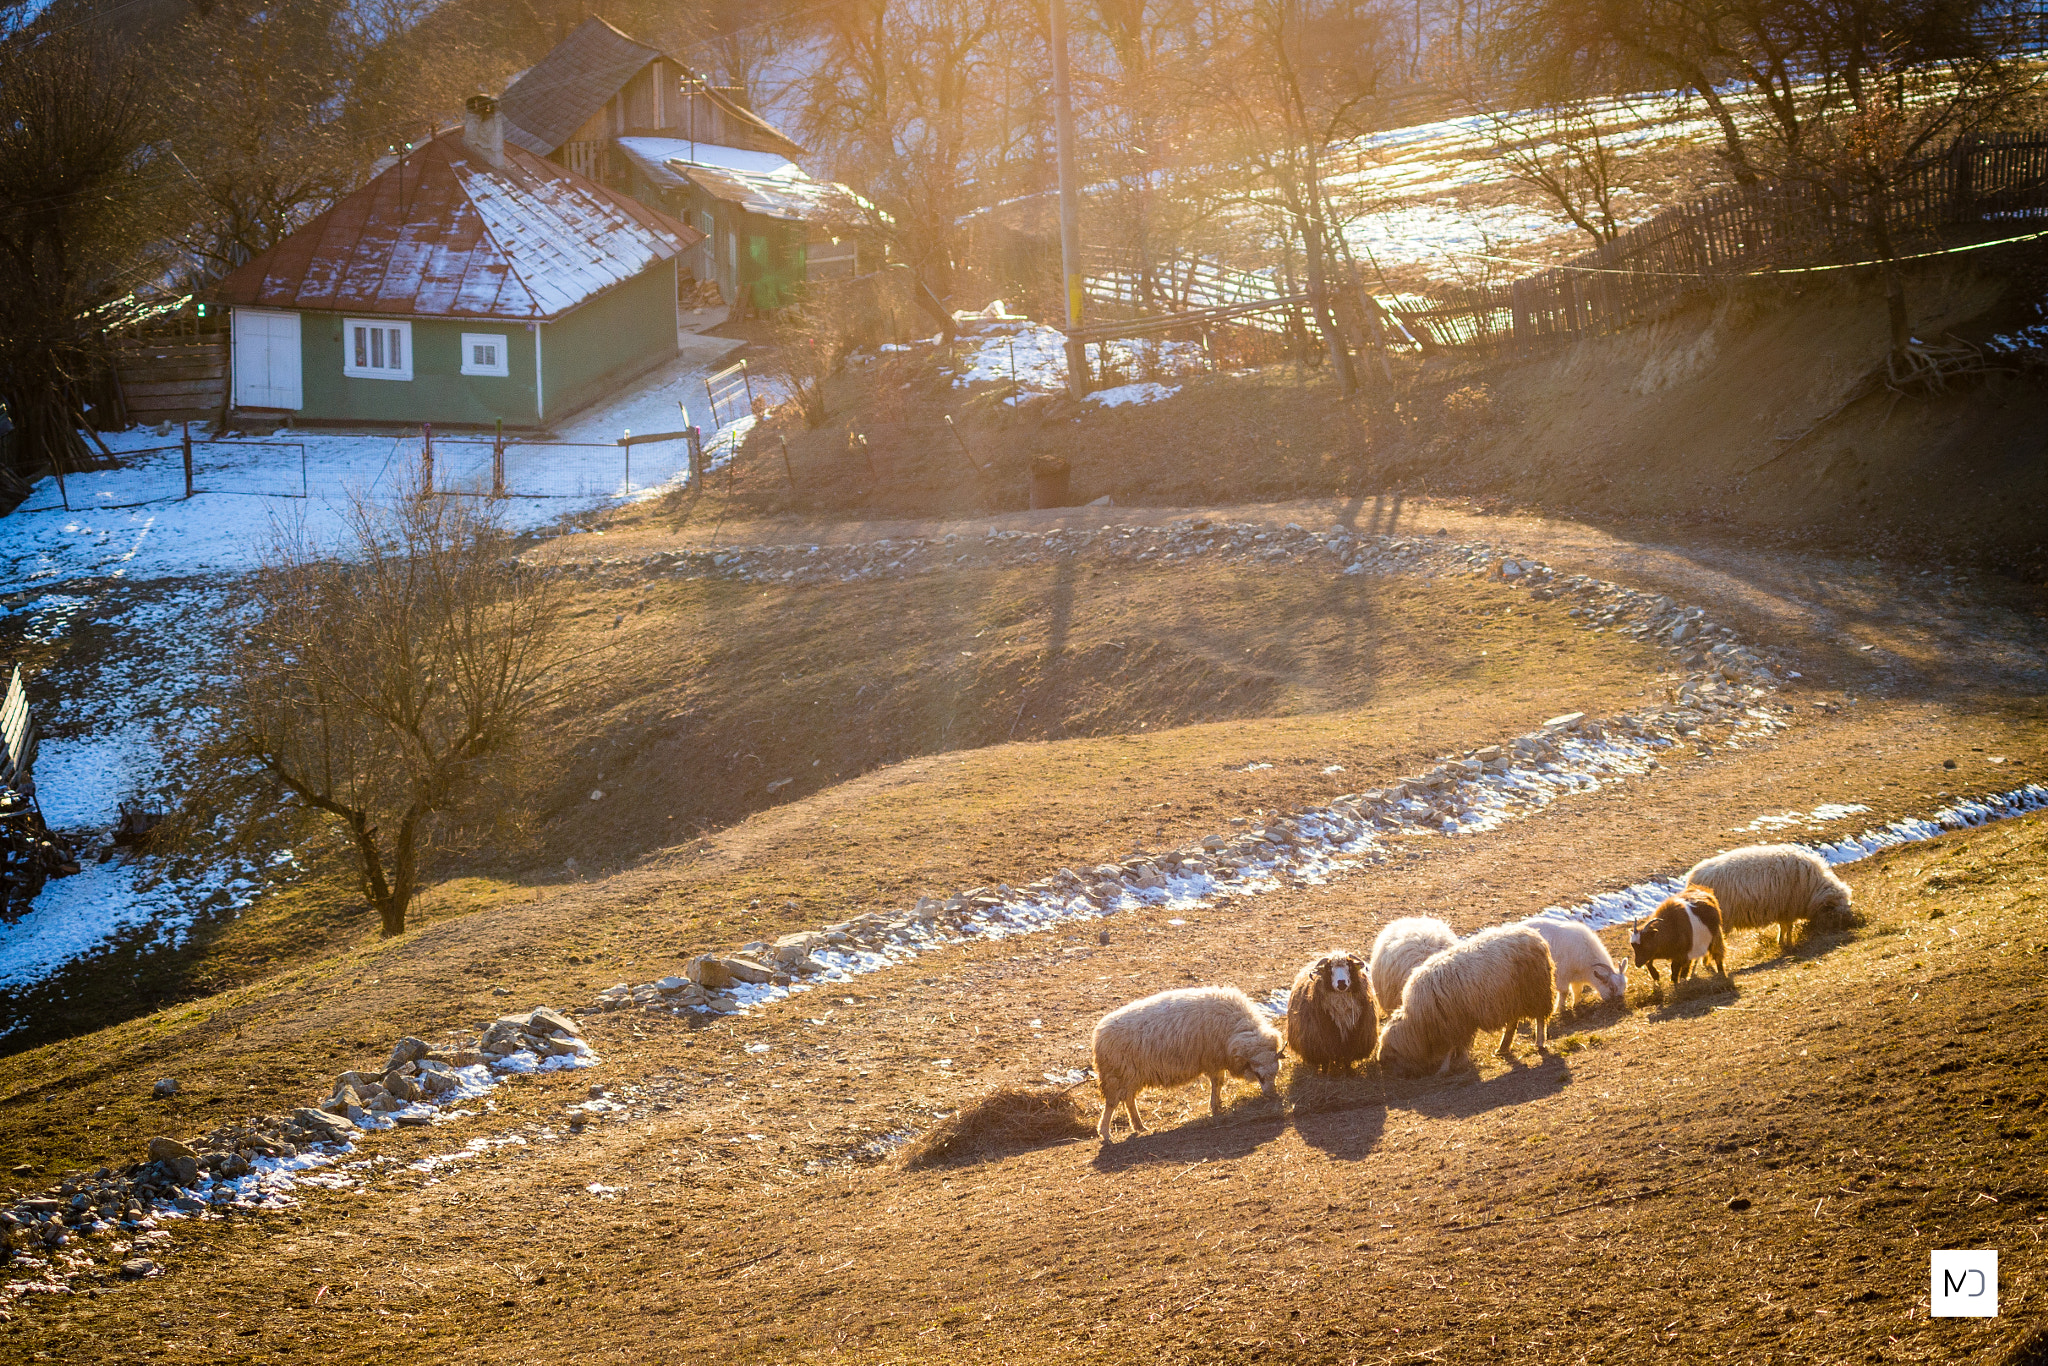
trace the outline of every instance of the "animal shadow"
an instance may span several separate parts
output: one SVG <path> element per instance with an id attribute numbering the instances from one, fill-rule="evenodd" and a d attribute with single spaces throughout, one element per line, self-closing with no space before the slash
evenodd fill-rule
<path id="1" fill-rule="evenodd" d="M 1467 1118 L 1506 1106 L 1522 1104 L 1557 1093 L 1570 1083 L 1571 1070 L 1561 1053 L 1551 1052 L 1532 1056 L 1520 1052 L 1503 1073 L 1476 1079 L 1471 1071 L 1440 1078 L 1388 1082 L 1390 1108 L 1397 1105 L 1434 1118 Z"/>
<path id="2" fill-rule="evenodd" d="M 1102 1145 L 1090 1163 L 1096 1170 L 1111 1173 L 1162 1163 L 1221 1160 L 1246 1156 L 1283 1133 L 1287 1122 L 1281 1107 L 1262 1098 L 1228 1107 L 1220 1117 L 1203 1117 L 1171 1127 L 1127 1135 Z"/>

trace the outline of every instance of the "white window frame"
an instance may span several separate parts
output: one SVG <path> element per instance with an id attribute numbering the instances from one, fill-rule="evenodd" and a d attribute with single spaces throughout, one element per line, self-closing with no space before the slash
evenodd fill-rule
<path id="1" fill-rule="evenodd" d="M 508 335 L 504 334 L 462 333 L 461 338 L 461 374 L 468 376 L 484 376 L 509 377 Z M 474 348 L 478 345 L 495 346 L 497 359 L 491 366 L 474 361 Z"/>
<path id="2" fill-rule="evenodd" d="M 344 318 L 343 330 L 344 372 L 345 377 L 403 381 L 413 380 L 414 350 L 410 322 L 392 319 Z M 387 336 L 394 332 L 398 335 L 402 358 L 401 366 L 364 364 L 358 365 L 355 358 L 355 343 L 358 329 L 380 329 Z M 388 359 L 383 352 L 384 341 L 381 337 L 374 340 L 374 349 L 366 346 L 366 357 L 370 359 Z"/>

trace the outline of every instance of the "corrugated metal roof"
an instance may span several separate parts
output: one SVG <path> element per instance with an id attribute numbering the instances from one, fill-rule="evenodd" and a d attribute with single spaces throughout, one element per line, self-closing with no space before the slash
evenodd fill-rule
<path id="1" fill-rule="evenodd" d="M 542 156 L 555 152 L 596 112 L 650 62 L 662 55 L 659 50 L 637 43 L 600 18 L 589 17 L 504 92 L 499 106 L 507 121 L 506 139 Z"/>
<path id="2" fill-rule="evenodd" d="M 357 313 L 547 321 L 702 240 L 697 230 L 508 143 L 502 171 L 471 153 L 458 130 L 439 135 L 270 250 L 225 277 L 213 294 L 221 303 Z"/>

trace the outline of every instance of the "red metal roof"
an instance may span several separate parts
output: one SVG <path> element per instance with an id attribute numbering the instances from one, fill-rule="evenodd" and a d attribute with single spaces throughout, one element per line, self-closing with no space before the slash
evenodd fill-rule
<path id="1" fill-rule="evenodd" d="M 703 233 L 508 142 L 503 170 L 489 166 L 453 129 L 435 137 L 264 254 L 230 273 L 212 293 L 221 303 L 353 313 L 542 321 L 556 319 L 591 298 L 702 240 Z"/>

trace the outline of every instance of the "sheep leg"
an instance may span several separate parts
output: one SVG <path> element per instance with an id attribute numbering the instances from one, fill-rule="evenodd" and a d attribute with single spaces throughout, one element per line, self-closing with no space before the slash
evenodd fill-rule
<path id="1" fill-rule="evenodd" d="M 1098 1127 L 1098 1135 L 1103 1142 L 1109 1142 L 1113 1118 L 1120 1101 L 1119 1097 L 1111 1091 L 1105 1090 L 1103 1112 Z"/>
<path id="2" fill-rule="evenodd" d="M 1134 1133 L 1146 1132 L 1135 1103 L 1136 1090 L 1124 1098 L 1124 1107 Z"/>
<path id="3" fill-rule="evenodd" d="M 1539 1054 L 1547 1051 L 1547 1021 L 1539 1018 L 1532 1021 L 1536 1049 Z"/>
<path id="4" fill-rule="evenodd" d="M 1497 1055 L 1502 1058 L 1511 1060 L 1513 1056 L 1512 1049 L 1512 1044 L 1518 1021 L 1511 1021 L 1503 1032 Z"/>
<path id="5" fill-rule="evenodd" d="M 1210 1073 L 1208 1079 L 1210 1084 L 1212 1117 L 1219 1117 L 1221 1112 L 1220 1098 L 1222 1077 L 1220 1073 Z"/>

